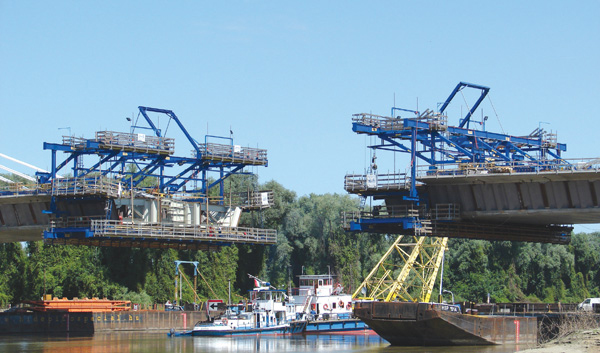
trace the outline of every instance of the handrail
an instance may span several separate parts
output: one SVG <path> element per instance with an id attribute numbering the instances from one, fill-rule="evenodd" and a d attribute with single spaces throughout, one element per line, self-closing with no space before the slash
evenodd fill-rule
<path id="1" fill-rule="evenodd" d="M 560 159 L 529 161 L 493 161 L 482 163 L 476 163 L 466 162 L 458 163 L 438 164 L 435 169 L 430 165 L 422 165 L 417 167 L 417 177 L 457 176 L 479 174 L 540 174 L 557 173 L 600 172 L 600 159 L 596 158 Z"/>
<path id="2" fill-rule="evenodd" d="M 344 185 L 345 190 L 350 192 L 355 191 L 378 190 L 398 190 L 410 188 L 410 178 L 404 173 L 399 173 L 397 174 L 368 174 L 364 175 L 358 174 L 349 174 L 345 176 Z"/>
<path id="3" fill-rule="evenodd" d="M 202 158 L 213 159 L 228 159 L 244 161 L 252 161 L 266 163 L 267 161 L 267 149 L 244 147 L 237 145 L 210 143 L 205 143 L 203 144 L 198 144 L 199 149 L 202 154 Z"/>
<path id="4" fill-rule="evenodd" d="M 113 197 L 119 197 L 123 189 L 119 182 L 105 177 L 88 177 L 86 178 L 63 178 L 54 180 L 51 188 L 52 195 L 71 195 L 94 194 L 106 194 Z"/>
<path id="5" fill-rule="evenodd" d="M 108 147 L 131 148 L 139 150 L 143 150 L 149 152 L 153 151 L 164 152 L 169 154 L 173 154 L 175 150 L 173 138 L 159 137 L 150 135 L 107 131 L 98 131 L 96 134 L 96 141 L 99 142 Z"/>
<path id="6" fill-rule="evenodd" d="M 241 227 L 226 227 L 214 225 L 186 225 L 174 223 L 166 223 L 156 224 L 123 222 L 119 220 L 91 220 L 91 230 L 95 236 L 106 236 L 156 238 L 172 238 L 195 240 L 237 242 L 275 244 L 277 237 L 277 231 L 272 229 L 251 228 Z"/>

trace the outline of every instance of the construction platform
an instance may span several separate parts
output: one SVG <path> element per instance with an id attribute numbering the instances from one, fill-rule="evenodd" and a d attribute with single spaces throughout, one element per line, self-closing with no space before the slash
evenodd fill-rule
<path id="1" fill-rule="evenodd" d="M 28 185 L 12 184 L 0 190 L 0 242 L 31 241 L 43 239 L 48 243 L 105 246 L 161 247 L 183 249 L 213 249 L 230 244 L 276 244 L 277 231 L 240 223 L 242 212 L 260 212 L 274 204 L 273 192 L 248 185 L 246 192 L 226 192 L 225 180 L 235 175 L 253 175 L 243 168 L 268 165 L 267 150 L 236 145 L 232 137 L 204 136 L 205 143 L 199 143 L 190 135 L 176 115 L 169 110 L 139 106 L 140 114 L 129 132 L 98 131 L 92 139 L 64 135 L 61 143 L 44 143 L 44 149 L 51 152 L 51 171 L 44 171 L 38 168 L 37 177 Z M 174 138 L 166 137 L 155 121 L 165 114 L 168 119 L 167 128 L 171 122 L 185 136 L 191 147 L 191 154 L 187 156 L 176 156 Z M 72 177 L 59 176 L 59 172 L 69 166 Z M 229 143 L 208 142 L 215 139 L 224 140 Z M 86 165 L 83 158 L 97 160 Z"/>
<path id="2" fill-rule="evenodd" d="M 345 215 L 345 228 L 351 231 L 484 239 L 560 243 L 569 243 L 573 224 L 600 223 L 600 158 L 565 159 L 562 155 L 567 145 L 558 142 L 556 133 L 549 133 L 538 127 L 529 134 L 522 136 L 491 132 L 485 129 L 487 117 L 482 116 L 482 121 L 474 121 L 474 114 L 489 91 L 488 87 L 460 82 L 438 111 L 427 110 L 423 112 L 393 107 L 389 116 L 361 113 L 352 115 L 352 131 L 372 137 L 377 142 L 368 147 L 372 150 L 372 163 L 364 174 L 346 174 L 344 185 L 346 191 L 361 196 L 362 211 Z M 480 91 L 480 96 L 456 126 L 449 125 L 445 110 L 456 95 L 468 87 Z M 409 171 L 402 173 L 381 173 L 376 162 L 378 151 L 409 154 L 410 160 Z"/>

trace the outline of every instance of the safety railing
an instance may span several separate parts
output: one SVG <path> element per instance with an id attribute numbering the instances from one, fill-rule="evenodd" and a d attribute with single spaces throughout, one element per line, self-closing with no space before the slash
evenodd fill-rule
<path id="1" fill-rule="evenodd" d="M 87 143 L 87 139 L 83 138 L 84 137 L 66 136 L 62 136 L 63 144 L 64 145 L 68 145 L 77 148 L 81 148 L 86 147 Z"/>
<path id="2" fill-rule="evenodd" d="M 437 168 L 430 165 L 418 166 L 417 171 L 418 178 L 434 177 L 494 174 L 533 174 L 566 173 L 589 172 L 597 173 L 600 172 L 600 159 L 596 158 L 590 158 L 588 159 L 559 159 L 532 161 L 493 161 L 482 163 L 473 163 L 469 162 L 459 163 L 438 164 Z"/>
<path id="3" fill-rule="evenodd" d="M 23 186 L 11 185 L 0 188 L 0 196 L 14 196 L 37 195 L 70 196 L 96 194 L 102 194 L 113 197 L 119 197 L 123 190 L 118 181 L 103 177 L 70 178 L 55 179 L 51 184 L 40 184 L 28 186 Z"/>
<path id="4" fill-rule="evenodd" d="M 410 178 L 404 173 L 400 173 L 398 174 L 349 174 L 345 176 L 344 187 L 347 192 L 379 191 L 384 190 L 401 190 L 410 188 Z"/>
<path id="5" fill-rule="evenodd" d="M 0 187 L 0 197 L 5 196 L 17 196 L 36 195 L 40 194 L 40 190 L 43 195 L 46 189 L 40 189 L 39 185 L 35 184 L 13 183 L 14 184 L 9 184 L 5 186 Z"/>
<path id="6" fill-rule="evenodd" d="M 246 209 L 258 209 L 271 207 L 274 203 L 274 195 L 273 191 L 269 190 L 263 191 L 250 191 L 246 192 L 234 193 L 224 195 L 223 199 L 223 203 L 227 205 L 236 206 Z"/>
<path id="7" fill-rule="evenodd" d="M 431 211 L 433 219 L 442 221 L 449 220 L 455 220 L 460 218 L 460 204 L 448 203 L 446 204 L 436 204 L 434 208 Z"/>
<path id="8" fill-rule="evenodd" d="M 175 150 L 173 138 L 160 137 L 142 134 L 128 133 L 108 131 L 98 131 L 96 134 L 96 141 L 102 144 L 104 147 L 114 149 L 130 149 L 141 152 L 154 153 L 162 153 L 173 154 Z"/>
<path id="9" fill-rule="evenodd" d="M 367 113 L 353 114 L 352 123 L 362 124 L 360 125 L 370 126 L 376 130 L 373 131 L 398 131 L 407 129 L 405 121 L 419 121 L 427 124 L 429 129 L 436 130 L 447 130 L 447 116 L 428 110 L 417 116 L 409 118 L 391 117 L 383 116 Z"/>
<path id="10" fill-rule="evenodd" d="M 277 231 L 272 229 L 251 228 L 239 227 L 223 227 L 215 225 L 202 225 L 191 226 L 174 223 L 148 224 L 146 223 L 125 223 L 120 221 L 106 220 L 91 220 L 91 230 L 95 236 L 111 237 L 150 238 L 173 239 L 221 242 L 255 243 L 268 244 L 275 244 L 277 237 Z"/>
<path id="11" fill-rule="evenodd" d="M 363 125 L 370 126 L 375 129 L 389 131 L 396 131 L 405 129 L 403 119 L 399 118 L 395 118 L 382 116 L 366 113 L 361 113 L 357 114 L 353 114 L 352 123 L 357 123 Z"/>
<path id="12" fill-rule="evenodd" d="M 375 205 L 370 210 L 362 211 L 342 212 L 342 224 L 349 224 L 350 221 L 355 221 L 359 219 L 375 219 L 398 218 L 427 218 L 427 210 L 424 206 L 420 207 L 415 207 L 403 205 L 388 206 L 384 205 Z"/>
<path id="13" fill-rule="evenodd" d="M 100 216 L 91 217 L 85 216 L 80 216 L 76 217 L 65 217 L 53 218 L 50 222 L 50 229 L 63 228 L 88 228 L 91 226 L 92 220 L 100 220 L 104 217 Z"/>
<path id="14" fill-rule="evenodd" d="M 122 189 L 118 181 L 113 180 L 103 177 L 88 177 L 84 178 L 69 178 L 55 179 L 53 182 L 51 191 L 53 195 L 61 195 L 66 196 L 79 195 L 102 194 L 113 197 L 119 197 Z"/>
<path id="15" fill-rule="evenodd" d="M 234 145 L 210 143 L 206 143 L 204 144 L 199 144 L 198 146 L 203 158 L 213 160 L 218 160 L 230 162 L 242 162 L 251 164 L 262 165 L 267 163 L 267 150 L 263 149 L 244 147 L 238 145 Z"/>

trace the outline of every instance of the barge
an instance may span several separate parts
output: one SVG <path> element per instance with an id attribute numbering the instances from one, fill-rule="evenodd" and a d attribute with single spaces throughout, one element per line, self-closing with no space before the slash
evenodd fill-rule
<path id="1" fill-rule="evenodd" d="M 520 344 L 538 344 L 538 320 L 537 316 L 501 315 L 478 315 L 462 313 L 459 305 L 431 303 L 399 302 L 359 302 L 355 304 L 354 314 L 368 325 L 375 332 L 395 346 L 446 346 L 469 345 Z"/>

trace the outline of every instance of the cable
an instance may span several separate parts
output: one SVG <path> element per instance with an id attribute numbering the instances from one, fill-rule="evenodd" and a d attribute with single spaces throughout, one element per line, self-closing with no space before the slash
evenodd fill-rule
<path id="1" fill-rule="evenodd" d="M 503 134 L 506 134 L 503 128 L 498 115 L 492 102 L 491 99 L 490 95 L 488 93 L 487 97 L 490 102 L 491 105 L 496 116 L 497 120 L 499 124 Z"/>

